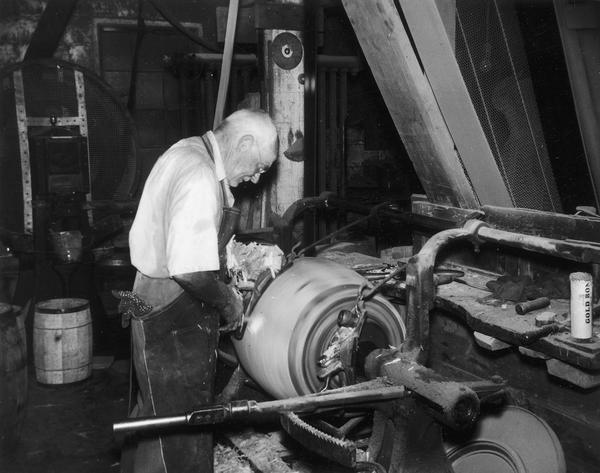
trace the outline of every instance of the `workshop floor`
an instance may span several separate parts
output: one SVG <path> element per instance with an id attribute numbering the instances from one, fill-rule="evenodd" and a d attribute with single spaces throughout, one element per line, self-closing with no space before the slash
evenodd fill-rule
<path id="1" fill-rule="evenodd" d="M 95 370 L 89 379 L 76 383 L 64 385 L 44 385 L 36 381 L 34 368 L 30 362 L 29 373 L 28 397 L 19 444 L 9 457 L 0 458 L 0 473 L 103 473 L 120 471 L 120 441 L 112 434 L 112 422 L 122 419 L 126 416 L 128 405 L 129 365 L 127 332 L 117 327 L 119 321 L 112 321 L 99 336 L 102 341 L 95 350 L 96 362 L 107 356 L 116 356 L 110 366 Z M 215 431 L 215 473 L 298 472 L 308 473 L 319 472 L 343 472 L 348 471 L 306 452 L 290 438 L 279 430 L 278 423 L 265 423 L 255 428 L 236 426 Z"/>
<path id="2" fill-rule="evenodd" d="M 112 362 L 101 369 L 95 369 L 91 377 L 84 381 L 66 385 L 46 385 L 36 382 L 32 349 L 33 316 L 31 308 L 26 321 L 29 367 L 28 397 L 18 446 L 8 456 L 0 454 L 0 473 L 103 473 L 120 471 L 120 443 L 112 432 L 112 423 L 126 417 L 128 409 L 129 375 L 129 335 L 126 329 L 121 328 L 119 316 L 106 316 L 107 301 L 102 299 L 103 286 L 98 286 L 100 296 L 90 291 L 92 275 L 83 273 L 73 280 L 72 291 L 74 296 L 90 299 L 93 321 L 94 359 L 112 358 Z M 282 473 L 296 472 L 309 473 L 322 472 L 341 473 L 350 471 L 308 452 L 280 430 L 279 423 L 275 421 L 256 426 L 231 426 L 226 430 L 217 428 L 215 438 L 215 473 L 271 472 Z M 54 273 L 50 272 L 39 287 L 38 301 L 57 296 L 61 290 Z M 24 306 L 30 295 L 29 291 L 33 284 L 32 274 L 23 271 L 21 277 L 24 293 L 18 291 L 13 303 Z M 260 393 L 250 391 L 243 396 L 256 400 Z M 111 284 L 120 283 L 118 277 Z"/>

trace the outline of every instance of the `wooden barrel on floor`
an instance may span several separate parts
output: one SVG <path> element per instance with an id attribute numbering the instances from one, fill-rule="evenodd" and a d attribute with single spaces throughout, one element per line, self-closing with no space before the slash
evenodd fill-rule
<path id="1" fill-rule="evenodd" d="M 65 384 L 80 381 L 90 377 L 92 370 L 92 322 L 89 303 L 86 299 L 63 298 L 43 301 L 38 303 L 35 308 L 33 335 L 34 355 L 34 361 L 37 381 L 46 384 Z"/>
<path id="2" fill-rule="evenodd" d="M 18 316 L 12 305 L 0 303 L 0 457 L 8 456 L 14 450 L 19 438 L 27 395 L 27 354 L 24 336 L 18 321 Z"/>

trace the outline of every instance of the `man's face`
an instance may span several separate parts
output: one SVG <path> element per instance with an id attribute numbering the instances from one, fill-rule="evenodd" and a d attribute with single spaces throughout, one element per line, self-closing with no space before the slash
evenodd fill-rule
<path id="1" fill-rule="evenodd" d="M 260 151 L 256 143 L 254 142 L 249 150 L 240 149 L 236 151 L 238 154 L 236 161 L 236 165 L 230 177 L 228 177 L 228 182 L 231 187 L 236 187 L 242 182 L 251 182 L 255 184 L 259 181 L 260 175 L 264 173 L 268 170 L 269 166 L 262 163 Z"/>
<path id="2" fill-rule="evenodd" d="M 238 173 L 233 177 L 228 179 L 230 187 L 236 187 L 242 182 L 247 182 L 249 181 L 255 184 L 258 183 L 261 174 L 265 173 L 267 169 L 265 168 L 255 167 L 255 169 L 242 172 Z"/>

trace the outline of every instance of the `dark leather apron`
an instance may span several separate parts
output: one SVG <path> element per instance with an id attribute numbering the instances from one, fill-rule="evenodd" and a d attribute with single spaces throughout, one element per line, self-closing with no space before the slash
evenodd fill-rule
<path id="1" fill-rule="evenodd" d="M 185 412 L 199 406 L 213 401 L 219 321 L 219 313 L 214 309 L 206 306 L 184 292 L 174 301 L 163 309 L 140 318 L 133 318 L 131 326 L 133 343 L 134 364 L 139 387 L 138 403 L 131 416 L 165 415 Z M 170 472 L 213 472 L 213 441 L 211 429 L 182 428 L 155 435 L 138 437 L 134 456 L 133 471 L 137 473 Z"/>

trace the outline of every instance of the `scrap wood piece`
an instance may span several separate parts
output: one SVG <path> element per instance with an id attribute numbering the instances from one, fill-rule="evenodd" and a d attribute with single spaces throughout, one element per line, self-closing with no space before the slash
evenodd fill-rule
<path id="1" fill-rule="evenodd" d="M 292 455 L 290 451 L 279 442 L 280 437 L 271 433 L 266 433 L 258 432 L 253 429 L 246 429 L 240 432 L 232 432 L 224 435 L 247 459 L 254 468 L 262 473 L 290 473 L 294 471 L 281 457 Z"/>
<path id="2" fill-rule="evenodd" d="M 447 311 L 461 318 L 474 330 L 489 334 L 514 345 L 526 345 L 530 348 L 583 369 L 594 370 L 600 370 L 600 338 L 596 337 L 590 342 L 581 343 L 572 338 L 569 331 L 550 334 L 534 341 L 529 337 L 538 331 L 550 326 L 537 327 L 535 323 L 536 311 L 522 316 L 515 314 L 512 303 L 495 306 L 489 298 L 489 292 L 456 282 L 442 286 L 438 287 L 435 302 L 436 307 Z M 569 300 L 561 299 L 552 299 L 552 310 L 558 314 L 565 314 L 569 312 Z M 600 319 L 594 325 L 600 328 Z"/>
<path id="3" fill-rule="evenodd" d="M 263 473 L 315 473 L 327 471 L 329 473 L 346 473 L 355 471 L 337 464 L 330 459 L 323 458 L 306 449 L 299 444 L 283 430 L 275 430 L 267 433 L 261 432 L 249 428 L 241 432 L 228 432 L 223 435 L 243 456 L 254 470 Z M 215 473 L 229 473 L 227 470 Z"/>
<path id="4" fill-rule="evenodd" d="M 214 473 L 253 473 L 253 470 L 246 458 L 239 456 L 233 447 L 221 444 L 220 442 L 215 445 L 214 458 Z"/>
<path id="5" fill-rule="evenodd" d="M 254 242 L 244 243 L 234 240 L 227 246 L 227 263 L 230 273 L 235 276 L 238 282 L 255 281 L 261 273 L 267 269 L 271 270 L 273 276 L 280 270 L 283 262 L 283 252 L 278 246 L 274 245 L 262 244 Z"/>

